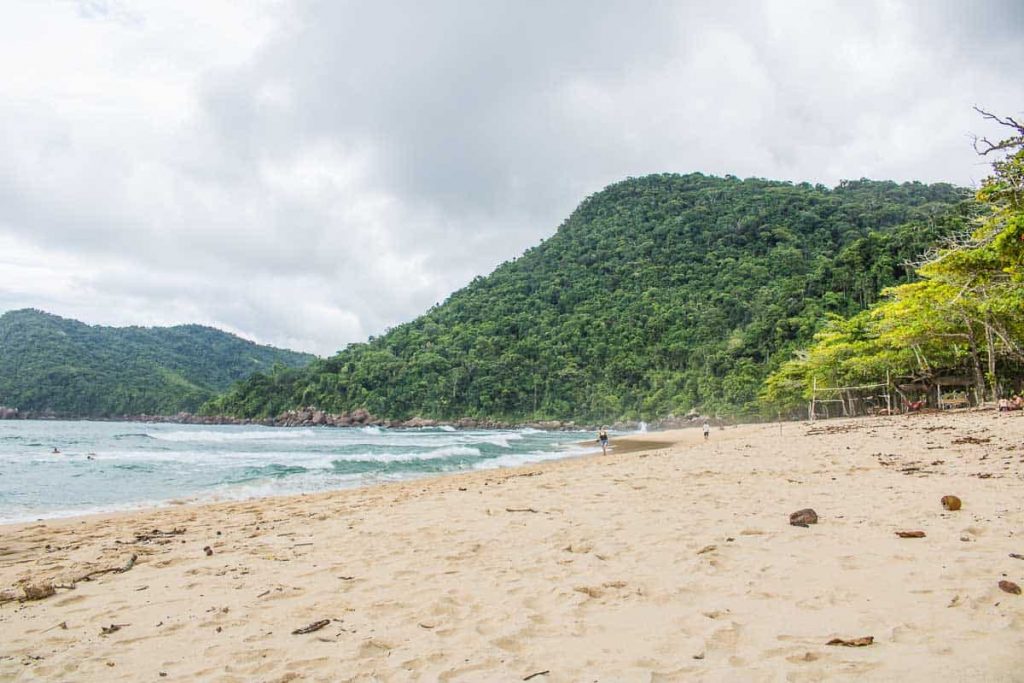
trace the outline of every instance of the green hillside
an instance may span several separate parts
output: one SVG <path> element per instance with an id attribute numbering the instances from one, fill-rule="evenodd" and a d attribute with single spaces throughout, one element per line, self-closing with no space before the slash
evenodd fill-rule
<path id="1" fill-rule="evenodd" d="M 271 370 L 276 363 L 297 368 L 308 364 L 314 356 L 255 344 L 213 328 L 195 325 L 160 328 L 91 326 L 36 310 L 26 309 L 7 312 L 0 317 L 0 405 L 34 413 L 76 416 L 103 416 L 129 414 L 171 414 L 181 411 L 193 411 L 212 396 L 254 372 Z"/>
<path id="2" fill-rule="evenodd" d="M 257 374 L 204 407 L 205 412 L 267 417 L 293 407 L 312 406 L 337 414 L 363 408 L 380 417 L 609 420 L 616 418 L 649 419 L 693 409 L 742 415 L 757 410 L 757 391 L 766 375 L 810 339 L 828 313 L 849 315 L 874 302 L 881 288 L 907 279 L 912 271 L 901 264 L 925 250 L 937 237 L 962 226 L 973 207 L 967 191 L 944 184 L 848 181 L 835 188 L 761 180 L 665 174 L 622 181 L 586 199 L 550 239 L 467 286 L 417 319 L 302 370 Z"/>

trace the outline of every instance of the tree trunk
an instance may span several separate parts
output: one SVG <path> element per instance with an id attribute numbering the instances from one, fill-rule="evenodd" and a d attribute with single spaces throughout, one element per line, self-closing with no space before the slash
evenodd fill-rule
<path id="1" fill-rule="evenodd" d="M 985 325 L 988 360 L 988 377 L 990 385 L 990 394 L 993 401 L 998 400 L 998 384 L 996 374 L 996 359 L 993 336 L 991 329 L 987 323 Z"/>
<path id="2" fill-rule="evenodd" d="M 995 376 L 995 342 L 992 336 L 992 329 L 985 322 L 985 343 L 988 348 L 988 378 L 989 386 L 993 400 L 999 400 L 999 384 L 998 380 Z"/>
<path id="3" fill-rule="evenodd" d="M 973 327 L 968 319 L 964 317 L 964 324 L 967 331 L 967 335 L 970 349 L 972 366 L 974 374 L 975 392 L 976 399 L 979 404 L 983 401 L 985 392 L 985 382 L 980 361 L 978 349 Z"/>

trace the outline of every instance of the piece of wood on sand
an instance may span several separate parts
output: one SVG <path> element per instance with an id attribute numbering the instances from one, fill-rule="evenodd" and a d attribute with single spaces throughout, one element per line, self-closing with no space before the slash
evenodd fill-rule
<path id="1" fill-rule="evenodd" d="M 901 538 L 922 538 L 926 537 L 925 531 L 915 530 L 912 531 L 896 531 L 895 534 Z"/>
<path id="2" fill-rule="evenodd" d="M 851 639 L 834 638 L 826 643 L 828 645 L 850 647 L 864 647 L 872 644 L 874 640 L 873 636 L 865 636 Z"/>
<path id="3" fill-rule="evenodd" d="M 294 635 L 308 634 L 319 630 L 330 624 L 331 619 L 323 619 L 296 629 L 291 632 Z"/>

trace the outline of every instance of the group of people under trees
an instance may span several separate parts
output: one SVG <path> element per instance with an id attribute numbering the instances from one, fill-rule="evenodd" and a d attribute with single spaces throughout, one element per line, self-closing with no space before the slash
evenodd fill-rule
<path id="1" fill-rule="evenodd" d="M 1018 394 L 1008 398 L 1001 398 L 998 402 L 998 408 L 999 412 L 1005 412 L 1017 410 L 1024 410 L 1024 396 Z"/>

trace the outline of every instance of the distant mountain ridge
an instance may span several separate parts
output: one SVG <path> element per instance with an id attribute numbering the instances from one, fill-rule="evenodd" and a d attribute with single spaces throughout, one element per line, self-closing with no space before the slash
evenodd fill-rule
<path id="1" fill-rule="evenodd" d="M 304 406 L 339 415 L 365 410 L 380 418 L 489 419 L 508 421 L 574 420 L 580 422 L 656 419 L 693 410 L 734 415 L 759 412 L 758 391 L 766 375 L 808 342 L 829 314 L 848 315 L 874 303 L 881 289 L 915 277 L 908 263 L 949 233 L 963 230 L 977 206 L 967 190 L 946 184 L 845 181 L 836 187 L 724 176 L 655 174 L 616 183 L 586 199 L 547 241 L 466 286 L 418 318 L 303 369 L 256 374 L 203 407 L 203 413 L 265 418 Z"/>
<path id="2" fill-rule="evenodd" d="M 214 395 L 257 371 L 269 371 L 276 365 L 293 368 L 302 367 L 316 358 L 312 355 L 256 344 L 215 328 L 198 325 L 166 327 L 111 327 L 90 325 L 34 309 L 21 309 L 0 314 L 0 405 L 39 415 L 86 417 L 192 412 Z"/>

